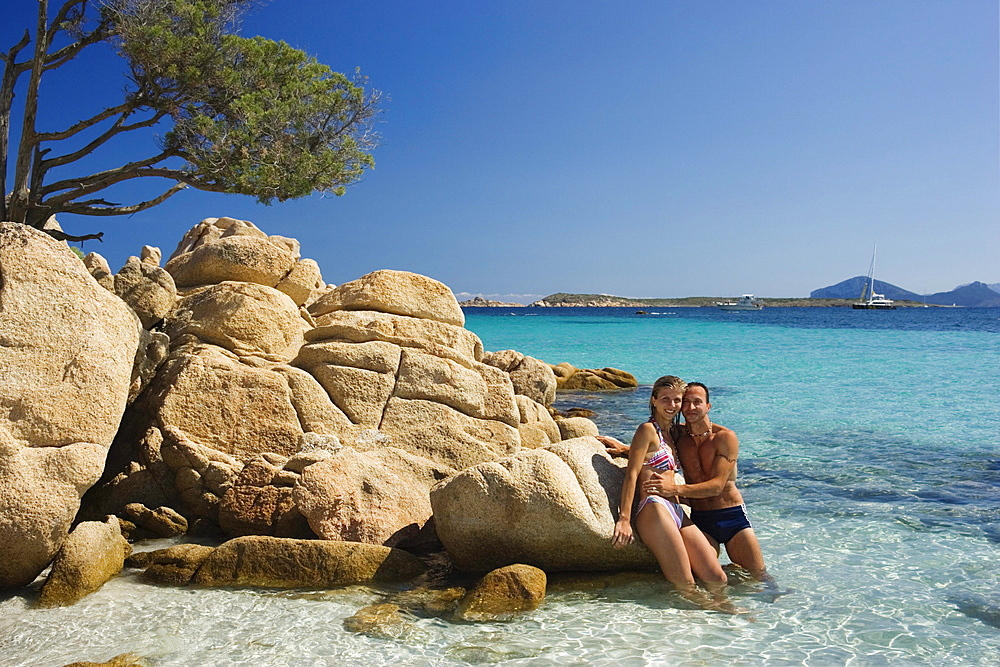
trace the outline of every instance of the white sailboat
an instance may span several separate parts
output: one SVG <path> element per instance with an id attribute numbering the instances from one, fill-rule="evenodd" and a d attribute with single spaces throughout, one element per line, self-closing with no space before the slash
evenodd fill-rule
<path id="1" fill-rule="evenodd" d="M 860 296 L 858 301 L 852 304 L 852 309 L 878 309 L 882 310 L 895 309 L 896 307 L 892 299 L 888 299 L 882 294 L 874 293 L 874 275 L 876 251 L 877 246 L 873 244 L 873 253 L 870 268 Z"/>

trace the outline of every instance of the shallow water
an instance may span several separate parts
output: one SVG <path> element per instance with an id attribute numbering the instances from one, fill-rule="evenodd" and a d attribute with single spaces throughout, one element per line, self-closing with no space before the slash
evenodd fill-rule
<path id="1" fill-rule="evenodd" d="M 711 309 L 664 309 L 662 315 L 638 316 L 630 309 L 467 311 L 468 327 L 483 338 L 486 349 L 513 348 L 553 363 L 567 361 L 579 367 L 615 366 L 632 372 L 646 385 L 666 372 L 705 382 L 712 390 L 713 420 L 735 429 L 741 440 L 740 483 L 771 571 L 791 594 L 775 597 L 755 583 L 732 578 L 731 600 L 748 613 L 736 616 L 696 609 L 671 593 L 657 574 L 631 573 L 606 577 L 553 575 L 544 607 L 507 623 L 461 624 L 416 617 L 393 638 L 373 638 L 344 631 L 343 620 L 365 605 L 382 601 L 389 592 L 363 586 L 316 592 L 175 589 L 149 585 L 126 573 L 70 609 L 34 610 L 32 593 L 0 599 L 0 665 L 62 665 L 75 660 L 103 660 L 130 650 L 158 665 L 466 665 L 656 665 L 762 664 L 779 665 L 1000 664 L 1000 577 L 996 563 L 1000 526 L 1000 309 L 915 309 L 886 312 L 775 308 L 753 313 L 724 313 Z M 593 408 L 602 431 L 627 440 L 645 412 L 648 386 L 638 390 L 599 394 L 560 394 L 558 405 Z"/>

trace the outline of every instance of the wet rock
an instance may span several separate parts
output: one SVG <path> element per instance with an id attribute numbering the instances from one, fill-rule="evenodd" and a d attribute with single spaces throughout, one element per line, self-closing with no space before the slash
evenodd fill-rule
<path id="1" fill-rule="evenodd" d="M 128 567 L 144 569 L 143 576 L 151 581 L 168 585 L 183 586 L 188 584 L 197 570 L 213 551 L 213 547 L 196 544 L 180 544 L 163 549 L 145 552 L 134 553 L 124 562 Z"/>
<path id="2" fill-rule="evenodd" d="M 417 576 L 426 569 L 418 558 L 406 552 L 378 545 L 320 540 L 302 540 L 261 536 L 247 536 L 228 541 L 219 546 L 203 563 L 194 576 L 193 583 L 204 586 L 249 586 L 271 588 L 326 588 L 356 583 L 406 581 Z"/>
<path id="3" fill-rule="evenodd" d="M 457 618 L 469 621 L 484 621 L 504 619 L 516 613 L 536 609 L 544 601 L 546 589 L 546 574 L 538 568 L 522 564 L 515 564 L 489 572 L 460 602 L 457 609 Z"/>
<path id="4" fill-rule="evenodd" d="M 124 508 L 126 516 L 137 528 L 142 530 L 145 535 L 161 538 L 173 537 L 185 534 L 189 528 L 187 519 L 171 508 L 164 506 L 153 509 L 148 508 L 140 503 L 129 503 Z"/>
<path id="5" fill-rule="evenodd" d="M 367 606 L 361 609 L 353 615 L 345 619 L 343 625 L 346 630 L 376 638 L 391 639 L 397 639 L 402 637 L 412 630 L 413 623 L 406 619 L 397 605 L 386 603 Z"/>
<path id="6" fill-rule="evenodd" d="M 69 606 L 101 588 L 104 583 L 121 571 L 125 560 L 131 550 L 126 540 L 122 537 L 117 518 L 110 516 L 106 522 L 84 522 L 77 525 L 64 542 L 53 562 L 51 570 L 41 589 L 37 605 L 41 607 Z"/>

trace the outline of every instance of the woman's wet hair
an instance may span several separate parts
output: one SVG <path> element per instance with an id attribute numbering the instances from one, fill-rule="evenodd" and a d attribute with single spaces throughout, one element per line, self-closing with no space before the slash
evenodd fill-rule
<path id="1" fill-rule="evenodd" d="M 676 376 L 671 375 L 667 375 L 659 378 L 655 381 L 652 388 L 649 402 L 650 414 L 650 419 L 655 418 L 655 409 L 653 404 L 653 400 L 660 389 L 667 388 L 682 392 L 689 386 L 683 380 Z M 674 417 L 675 422 L 679 420 L 679 414 Z"/>

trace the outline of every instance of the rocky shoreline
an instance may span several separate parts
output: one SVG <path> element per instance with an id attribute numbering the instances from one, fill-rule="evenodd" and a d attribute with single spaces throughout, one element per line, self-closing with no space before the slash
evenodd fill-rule
<path id="1" fill-rule="evenodd" d="M 550 407 L 558 390 L 619 390 L 637 387 L 634 375 L 615 369 L 581 369 L 531 358 L 513 350 L 485 351 L 477 335 L 464 328 L 464 313 L 450 289 L 429 276 L 381 269 L 339 286 L 325 284 L 317 263 L 301 256 L 297 240 L 267 234 L 248 221 L 210 217 L 189 230 L 163 267 L 159 250 L 146 246 L 116 274 L 93 252 L 82 261 L 63 243 L 25 225 L 0 222 L 0 406 L 0 537 L 9 553 L 0 572 L 0 589 L 29 588 L 39 607 L 74 604 L 126 567 L 139 567 L 158 584 L 200 586 L 327 587 L 359 582 L 404 581 L 423 591 L 429 559 L 482 578 L 478 587 L 458 593 L 432 586 L 428 594 L 450 619 L 485 620 L 541 604 L 546 572 L 648 568 L 656 562 L 641 544 L 613 550 L 610 543 L 624 463 L 608 456 L 596 438 L 598 427 L 584 416 L 563 416 Z M 131 543 L 169 535 L 183 542 L 169 550 L 131 557 Z M 390 608 L 360 612 L 357 627 L 395 618 Z M 216 548 L 182 541 L 187 537 L 212 540 Z"/>

